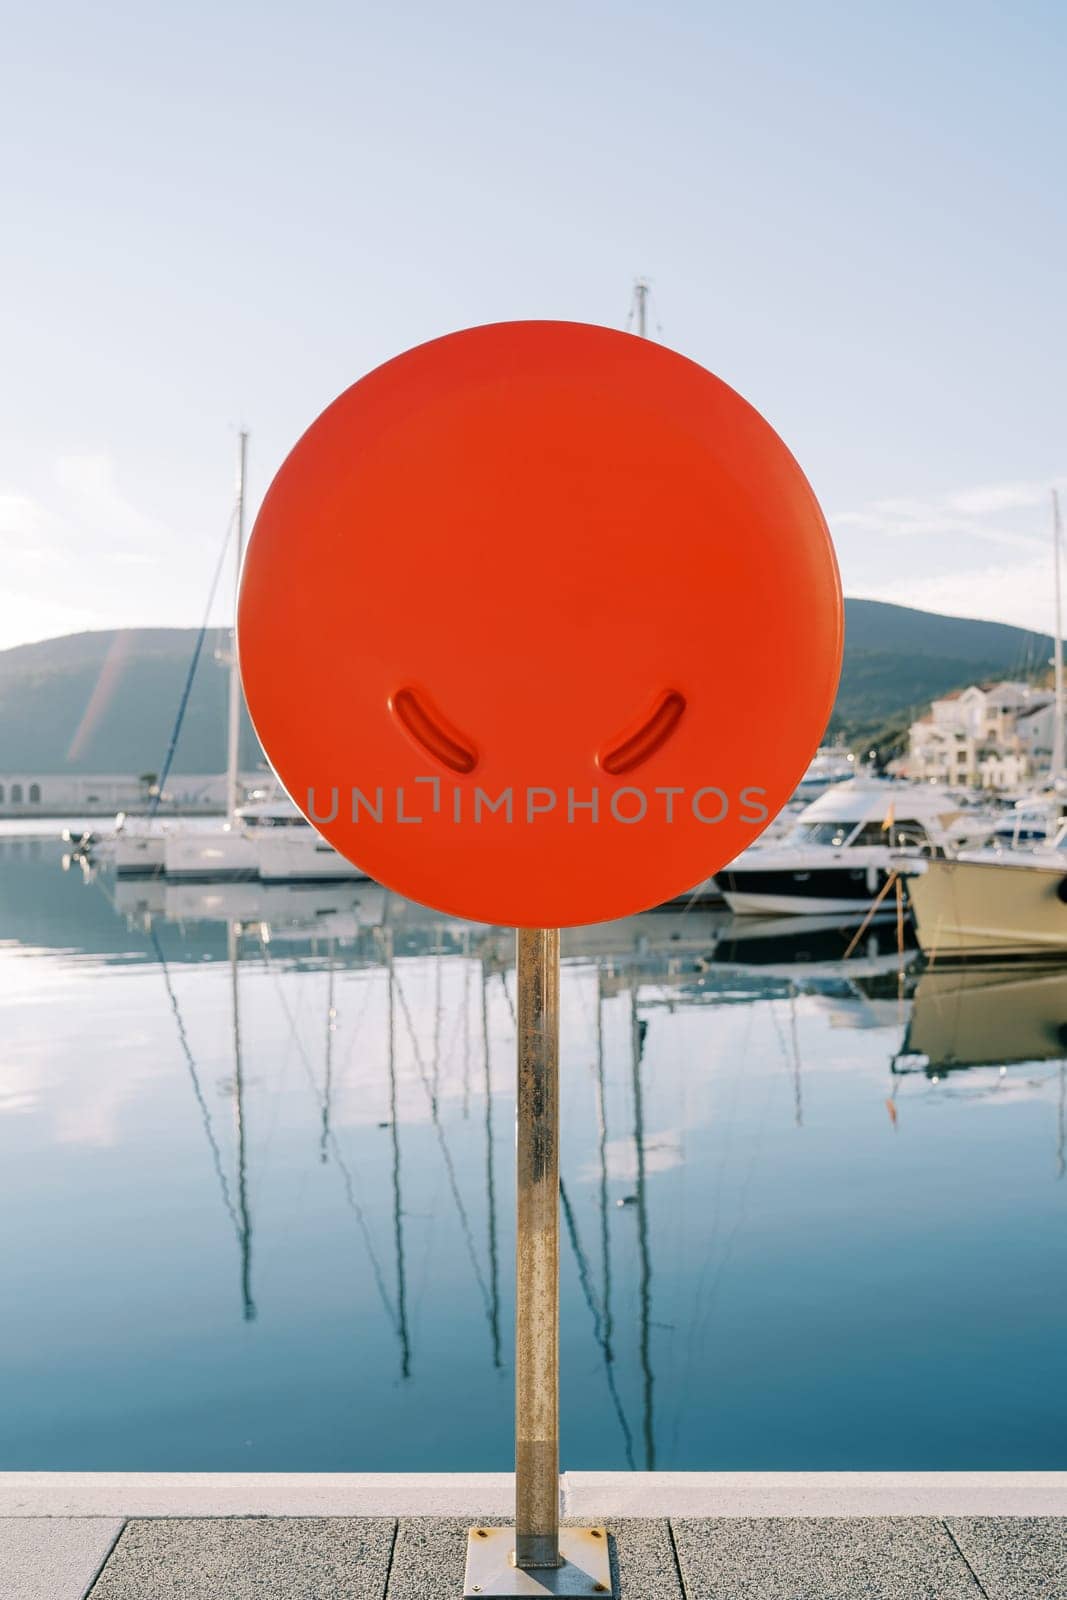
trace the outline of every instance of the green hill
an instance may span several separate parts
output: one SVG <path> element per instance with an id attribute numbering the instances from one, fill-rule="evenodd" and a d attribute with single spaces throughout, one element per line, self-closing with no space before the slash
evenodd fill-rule
<path id="1" fill-rule="evenodd" d="M 884 743 L 886 733 L 905 726 L 926 708 L 932 698 L 970 683 L 999 678 L 1031 678 L 1046 672 L 1053 647 L 1052 637 L 997 623 L 951 617 L 869 600 L 847 599 L 844 663 L 831 729 L 853 743 Z"/>
<path id="2" fill-rule="evenodd" d="M 137 774 L 161 768 L 196 640 L 196 629 L 133 629 L 79 633 L 0 651 L 0 770 L 39 773 Z M 216 629 L 206 636 L 172 770 L 178 773 L 214 773 L 225 769 L 228 687 L 227 630 Z M 264 759 L 250 723 L 245 715 L 241 743 L 241 768 L 249 771 Z"/>
<path id="3" fill-rule="evenodd" d="M 0 651 L 0 772 L 132 773 L 159 771 L 196 639 L 194 629 L 133 629 L 74 634 Z M 1031 676 L 1047 666 L 1051 639 L 1001 624 L 947 617 L 874 601 L 847 599 L 844 672 L 830 730 L 854 742 L 885 742 L 886 730 L 904 725 L 936 695 L 988 677 Z M 174 765 L 175 772 L 215 773 L 224 769 L 227 690 L 226 631 L 214 629 L 206 639 Z M 247 718 L 242 733 L 241 765 L 248 771 L 264 759 Z"/>
<path id="4" fill-rule="evenodd" d="M 845 660 L 831 725 L 854 739 L 880 722 L 922 711 L 937 695 L 990 678 L 1029 678 L 1046 671 L 1053 648 L 1052 638 L 998 622 L 979 622 L 957 616 L 939 616 L 933 611 L 911 611 L 909 606 L 887 605 L 879 600 L 845 600 Z"/>

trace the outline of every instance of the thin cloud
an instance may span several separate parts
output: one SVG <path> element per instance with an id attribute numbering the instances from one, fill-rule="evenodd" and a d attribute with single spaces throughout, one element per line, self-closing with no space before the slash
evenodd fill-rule
<path id="1" fill-rule="evenodd" d="M 1048 504 L 1051 487 L 1063 487 L 1063 479 L 1054 479 L 1050 482 L 1021 482 L 988 485 L 958 492 L 945 497 L 945 505 L 966 515 L 981 516 L 1013 510 L 1021 510 Z"/>
<path id="2" fill-rule="evenodd" d="M 953 535 L 1019 549 L 1035 550 L 1045 544 L 1046 534 L 1035 526 L 1033 533 L 985 520 L 1009 511 L 1033 510 L 1049 503 L 1050 490 L 1067 482 L 1056 478 L 1049 481 L 977 486 L 928 499 L 887 498 L 874 501 L 859 510 L 839 512 L 830 518 L 831 526 L 893 538 L 908 538 Z M 1030 525 L 1036 519 L 1026 518 Z"/>
<path id="3" fill-rule="evenodd" d="M 932 575 L 909 574 L 878 583 L 850 586 L 850 594 L 948 615 L 1001 621 L 1045 634 L 1051 633 L 1054 625 L 1052 602 L 1052 549 L 1033 561 L 1006 564 L 991 564 L 976 569 Z"/>
<path id="4" fill-rule="evenodd" d="M 928 498 L 908 497 L 883 498 L 830 517 L 838 541 L 848 593 L 957 616 L 994 619 L 1042 632 L 1052 632 L 1052 557 L 1050 493 L 1053 487 L 1067 488 L 1067 477 L 1055 475 L 1047 479 L 1006 481 L 975 485 Z"/>

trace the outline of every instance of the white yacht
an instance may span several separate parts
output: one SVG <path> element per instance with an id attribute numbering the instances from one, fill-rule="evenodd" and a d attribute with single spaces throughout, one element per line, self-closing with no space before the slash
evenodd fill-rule
<path id="1" fill-rule="evenodd" d="M 857 772 L 856 759 L 852 752 L 836 746 L 822 746 L 817 751 L 794 793 L 793 799 L 808 804 L 834 785 L 854 778 Z"/>
<path id="2" fill-rule="evenodd" d="M 884 886 L 899 855 L 932 855 L 980 845 L 994 830 L 996 815 L 968 807 L 966 798 L 934 785 L 909 785 L 876 778 L 857 778 L 833 786 L 800 813 L 788 834 L 771 844 L 754 844 L 714 877 L 734 915 L 808 915 L 866 913 Z M 887 899 L 886 912 L 894 910 Z"/>
<path id="3" fill-rule="evenodd" d="M 107 854 L 108 858 L 116 873 L 127 875 L 157 874 L 162 870 L 164 855 L 164 833 L 161 826 L 152 824 L 148 819 L 135 819 L 119 814 Z"/>
<path id="4" fill-rule="evenodd" d="M 930 958 L 1052 956 L 1067 952 L 1067 821 L 1050 842 L 1027 849 L 1005 849 L 960 852 L 954 859 L 917 862 L 909 869 L 904 881 L 921 949 Z"/>
<path id="5" fill-rule="evenodd" d="M 252 878 L 259 874 L 255 840 L 242 825 L 239 810 L 232 819 L 221 822 L 209 829 L 176 828 L 164 836 L 163 875 L 169 879 L 229 879 Z"/>
<path id="6" fill-rule="evenodd" d="M 367 874 L 340 855 L 304 817 L 286 795 L 282 794 L 269 798 L 257 798 L 236 808 L 233 818 L 209 830 L 176 829 L 164 835 L 163 875 L 169 880 L 260 879 L 266 883 L 367 880 Z"/>
<path id="7" fill-rule="evenodd" d="M 1057 833 L 1067 810 L 1067 791 L 1063 779 L 1050 779 L 1041 789 L 1021 796 L 1007 809 L 999 821 L 991 841 L 1008 848 L 1024 848 L 1050 843 Z"/>
<path id="8" fill-rule="evenodd" d="M 265 882 L 368 880 L 367 874 L 340 854 L 328 843 L 287 798 L 250 804 L 237 810 L 238 820 L 248 835 L 253 838 L 259 877 Z"/>
<path id="9" fill-rule="evenodd" d="M 88 867 L 102 863 L 111 866 L 118 876 L 157 876 L 169 870 L 168 856 L 176 873 L 232 870 L 231 857 L 236 858 L 231 839 L 214 840 L 191 819 L 169 818 L 169 828 L 157 814 L 176 750 L 189 697 L 208 628 L 206 617 L 200 630 L 189 667 L 161 772 L 156 784 L 152 805 L 146 815 L 132 818 L 120 811 L 112 831 L 102 837 L 91 833 L 70 841 L 75 847 L 72 854 Z M 234 809 L 242 793 L 238 778 L 240 718 L 240 687 L 235 638 L 229 656 L 229 690 L 226 791 L 229 816 L 225 834 L 233 833 Z M 239 434 L 238 465 L 234 514 L 225 537 L 223 551 L 234 534 L 236 542 L 235 579 L 235 604 L 241 566 L 244 520 L 247 432 Z"/>
<path id="10" fill-rule="evenodd" d="M 75 847 L 74 853 L 96 865 L 105 864 L 122 876 L 150 876 L 163 872 L 165 823 L 149 817 L 132 817 L 121 811 L 116 817 L 114 828 L 106 834 L 86 834 L 77 839 L 69 834 L 65 835 Z"/>

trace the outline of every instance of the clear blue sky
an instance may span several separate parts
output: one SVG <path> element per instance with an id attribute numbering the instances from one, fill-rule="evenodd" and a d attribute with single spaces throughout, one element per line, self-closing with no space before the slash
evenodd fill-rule
<path id="1" fill-rule="evenodd" d="M 60 4 L 7 9 L 0 74 L 3 271 L 0 407 L 0 525 L 6 585 L 0 604 L 0 646 L 81 627 L 198 622 L 230 504 L 236 425 L 250 427 L 253 504 L 297 435 L 336 393 L 373 365 L 413 343 L 463 325 L 520 315 L 624 323 L 634 274 L 651 277 L 662 338 L 723 376 L 769 416 L 806 468 L 833 526 L 847 591 L 1041 626 L 1051 625 L 1048 485 L 1067 472 L 1064 155 L 1067 150 L 1067 10 L 1054 4 L 710 3 L 374 4 Z"/>

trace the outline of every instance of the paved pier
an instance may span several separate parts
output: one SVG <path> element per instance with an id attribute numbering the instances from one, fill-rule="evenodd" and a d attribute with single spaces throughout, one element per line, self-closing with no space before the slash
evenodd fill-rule
<path id="1" fill-rule="evenodd" d="M 233 1489 L 224 1478 L 151 1478 L 93 1480 L 105 1475 L 0 1475 L 0 1591 L 6 1600 L 443 1600 L 461 1595 L 467 1531 L 477 1507 L 461 1515 L 227 1515 L 49 1515 L 65 1503 L 99 1496 L 137 1506 L 185 1503 Z M 939 1475 L 946 1500 L 968 1499 L 987 1508 L 979 1515 L 668 1515 L 608 1517 L 617 1600 L 925 1600 L 1062 1600 L 1067 1594 L 1067 1515 L 1045 1515 L 1049 1505 L 1063 1505 L 1067 1474 L 1006 1475 L 1000 1490 L 989 1474 L 982 1489 L 953 1487 L 957 1475 Z M 846 1480 L 867 1475 L 776 1475 L 773 1487 L 751 1488 L 762 1475 L 666 1475 L 669 1480 L 718 1477 L 734 1486 L 732 1504 L 791 1493 L 795 1504 L 907 1498 L 906 1475 L 894 1475 L 881 1494 L 871 1485 L 850 1491 Z M 627 1475 L 621 1490 L 589 1474 L 568 1498 L 603 1503 L 611 1497 L 660 1499 L 671 1487 L 643 1474 Z M 446 1502 L 468 1493 L 473 1485 L 436 1479 L 431 1491 L 396 1490 L 363 1478 L 347 1499 Z M 333 1479 L 325 1488 L 311 1475 L 301 1481 L 300 1492 L 326 1499 L 344 1492 Z M 283 1490 L 264 1477 L 262 1493 L 232 1490 L 238 1499 L 266 1500 Z M 988 1504 L 998 1499 L 1015 1508 L 1027 1504 L 1040 1514 L 990 1514 Z M 691 1503 L 705 1492 L 700 1485 L 674 1482 L 675 1496 Z M 65 1479 L 66 1487 L 35 1487 L 37 1476 Z M 482 1498 L 497 1509 L 499 1485 Z"/>

